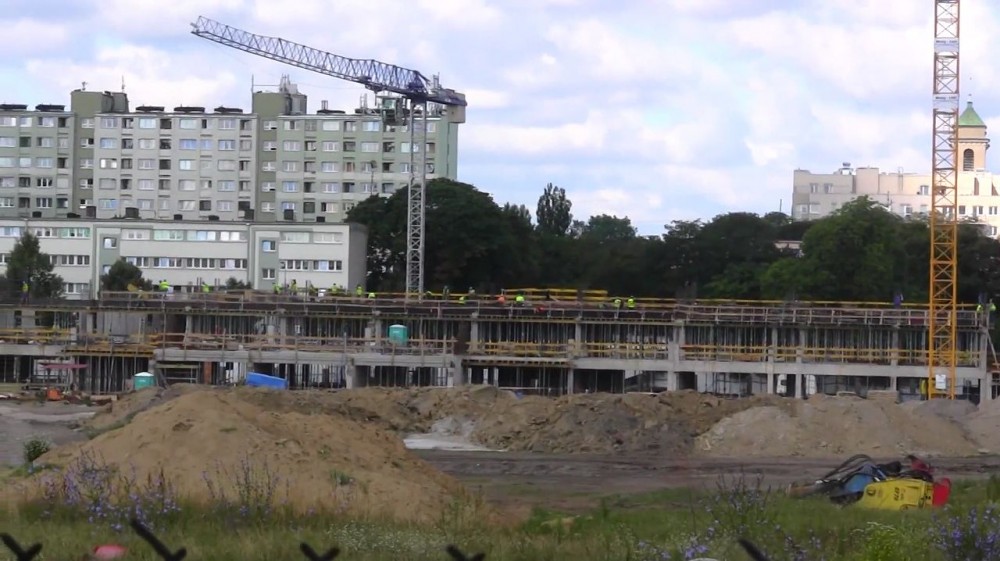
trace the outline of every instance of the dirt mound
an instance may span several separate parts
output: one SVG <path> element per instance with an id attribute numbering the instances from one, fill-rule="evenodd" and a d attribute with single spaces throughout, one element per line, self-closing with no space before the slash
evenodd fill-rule
<path id="1" fill-rule="evenodd" d="M 747 410 L 722 420 L 696 440 L 697 454 L 722 457 L 740 457 L 745 456 L 768 457 L 796 456 L 813 457 L 841 456 L 862 453 L 880 457 L 893 457 L 908 453 L 945 456 L 966 456 L 978 454 L 980 446 L 956 420 L 961 416 L 957 406 L 920 405 L 902 406 L 883 400 L 867 400 L 856 397 L 829 397 L 816 395 L 805 401 L 789 401 L 790 408 L 760 407 Z"/>
<path id="2" fill-rule="evenodd" d="M 406 520 L 435 520 L 462 491 L 460 484 L 409 453 L 397 437 L 378 428 L 338 416 L 269 411 L 243 398 L 247 393 L 221 389 L 190 392 L 138 414 L 125 426 L 104 433 L 88 442 L 54 450 L 38 461 L 63 466 L 83 456 L 101 459 L 101 463 L 134 469 L 139 478 L 158 474 L 160 469 L 182 497 L 210 499 L 206 473 L 214 486 L 230 487 L 229 496 L 233 496 L 233 480 L 246 479 L 247 462 L 262 473 L 262 485 L 276 476 L 276 498 L 304 511 L 311 508 L 338 508 L 357 514 L 385 515 Z M 264 399 L 263 392 L 255 391 L 257 398 Z"/>
<path id="3" fill-rule="evenodd" d="M 656 394 L 577 394 L 553 399 L 535 396 L 516 397 L 514 393 L 490 387 L 479 386 L 447 389 L 431 388 L 405 389 L 369 388 L 332 392 L 311 391 L 277 393 L 245 388 L 237 390 L 244 398 L 269 410 L 340 414 L 359 421 L 376 424 L 403 435 L 439 432 L 443 426 L 454 426 L 456 434 L 487 448 L 552 453 L 608 453 L 618 451 L 660 451 L 678 454 L 690 451 L 694 438 L 725 417 L 754 406 L 765 404 L 780 405 L 787 401 L 773 396 L 731 400 L 685 391 Z"/>
<path id="4" fill-rule="evenodd" d="M 118 399 L 104 406 L 91 418 L 81 424 L 82 428 L 89 431 L 98 432 L 118 427 L 126 423 L 137 414 L 170 400 L 195 391 L 202 391 L 206 387 L 193 384 L 175 384 L 166 389 L 157 387 L 145 388 L 125 394 Z"/>

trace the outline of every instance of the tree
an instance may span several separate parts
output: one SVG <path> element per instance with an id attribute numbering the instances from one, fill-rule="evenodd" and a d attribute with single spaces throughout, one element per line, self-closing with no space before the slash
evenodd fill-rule
<path id="1" fill-rule="evenodd" d="M 60 276 L 53 273 L 53 265 L 49 256 L 41 252 L 38 238 L 29 232 L 25 232 L 15 244 L 10 253 L 4 277 L 6 293 L 11 296 L 17 297 L 21 296 L 23 283 L 28 282 L 30 297 L 40 299 L 60 298 L 63 293 L 63 280 Z"/>
<path id="2" fill-rule="evenodd" d="M 101 276 L 100 281 L 102 290 L 111 291 L 125 291 L 132 287 L 141 290 L 150 290 L 153 284 L 148 280 L 144 278 L 141 269 L 123 259 L 120 259 L 112 264 L 107 273 Z"/>
<path id="3" fill-rule="evenodd" d="M 543 194 L 539 197 L 536 209 L 536 220 L 538 231 L 544 235 L 559 236 L 567 236 L 573 221 L 571 210 L 572 203 L 567 197 L 564 189 L 549 183 L 544 189 Z"/>
<path id="4" fill-rule="evenodd" d="M 603 242 L 622 241 L 633 240 L 636 236 L 637 230 L 632 224 L 628 217 L 621 218 L 605 214 L 590 217 L 582 229 L 579 237 L 589 240 L 595 241 L 599 243 Z"/>
<path id="5" fill-rule="evenodd" d="M 228 290 L 242 290 L 251 289 L 252 287 L 251 283 L 238 279 L 234 276 L 230 276 L 226 281 L 224 286 Z"/>
<path id="6" fill-rule="evenodd" d="M 429 181 L 425 193 L 426 206 L 424 247 L 425 253 L 425 288 L 438 289 L 448 285 L 454 290 L 464 290 L 469 287 L 498 289 L 515 278 L 510 274 L 519 258 L 511 225 L 512 216 L 504 212 L 489 195 L 471 185 L 441 178 Z M 348 216 L 350 221 L 365 224 L 369 229 L 369 283 L 378 290 L 401 290 L 405 284 L 405 269 L 407 192 L 404 188 L 387 199 L 372 197 L 357 205 Z"/>

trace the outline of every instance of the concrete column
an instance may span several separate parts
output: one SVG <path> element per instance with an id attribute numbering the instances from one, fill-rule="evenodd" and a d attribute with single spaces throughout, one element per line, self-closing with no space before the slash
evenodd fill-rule
<path id="1" fill-rule="evenodd" d="M 899 326 L 898 323 L 892 327 L 891 342 L 891 346 L 890 365 L 894 367 L 898 367 L 900 354 L 899 345 Z M 894 379 L 894 389 L 896 384 Z"/>
<path id="2" fill-rule="evenodd" d="M 452 380 L 452 385 L 456 387 L 465 385 L 468 383 L 467 370 L 461 360 L 456 359 L 450 368 Z"/>
<path id="3" fill-rule="evenodd" d="M 767 388 L 765 394 L 773 394 L 775 391 L 775 365 L 777 353 L 778 329 L 772 327 L 770 334 L 770 343 L 767 349 L 767 354 L 765 368 L 765 375 Z"/>
<path id="4" fill-rule="evenodd" d="M 804 357 L 806 345 L 808 338 L 808 329 L 800 329 L 796 351 L 796 374 L 794 374 L 796 382 L 795 397 L 803 399 L 806 395 L 806 377 L 804 373 Z"/>
<path id="5" fill-rule="evenodd" d="M 673 370 L 680 371 L 680 362 L 684 360 L 684 354 L 683 347 L 685 344 L 685 326 L 683 320 L 679 320 L 674 322 L 672 330 L 672 339 L 668 343 L 668 356 L 673 366 Z"/>
<path id="6" fill-rule="evenodd" d="M 568 368 L 566 375 L 566 394 L 573 394 L 575 391 L 575 372 L 573 368 Z"/>
<path id="7" fill-rule="evenodd" d="M 586 353 L 582 350 L 586 347 L 583 340 L 583 329 L 581 324 L 577 322 L 574 327 L 574 343 L 571 352 L 574 357 L 584 356 Z"/>
<path id="8" fill-rule="evenodd" d="M 980 392 L 980 402 L 985 403 L 993 400 L 992 391 L 992 379 L 991 366 L 989 362 L 990 330 L 987 328 L 981 328 L 979 340 L 979 355 L 978 366 L 981 371 Z"/>
<path id="9" fill-rule="evenodd" d="M 473 320 L 470 325 L 470 329 L 468 347 L 468 354 L 478 354 L 481 352 L 480 345 L 480 325 L 478 320 Z"/>
<path id="10" fill-rule="evenodd" d="M 347 389 L 351 389 L 357 387 L 357 370 L 355 365 L 353 361 L 349 361 L 345 368 L 345 385 Z"/>

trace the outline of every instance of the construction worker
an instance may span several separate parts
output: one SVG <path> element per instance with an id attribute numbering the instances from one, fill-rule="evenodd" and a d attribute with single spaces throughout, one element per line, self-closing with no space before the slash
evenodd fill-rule
<path id="1" fill-rule="evenodd" d="M 360 283 L 356 286 L 355 293 L 358 298 L 362 298 L 364 295 L 364 291 L 363 287 Z"/>
<path id="2" fill-rule="evenodd" d="M 167 292 L 169 291 L 170 285 L 165 279 L 162 279 L 159 283 L 159 287 L 160 291 Z"/>
<path id="3" fill-rule="evenodd" d="M 622 302 L 621 298 L 616 297 L 613 301 L 613 305 L 616 310 L 620 310 L 622 306 Z"/>
<path id="4" fill-rule="evenodd" d="M 291 283 L 290 289 L 290 293 L 293 295 L 298 295 L 298 289 L 297 280 L 293 279 Z"/>
<path id="5" fill-rule="evenodd" d="M 516 305 L 521 306 L 525 305 L 525 298 L 523 294 L 524 293 L 518 293 L 516 297 L 515 296 L 515 301 Z"/>
<path id="6" fill-rule="evenodd" d="M 466 295 L 461 295 L 459 298 L 459 304 L 463 304 L 462 305 L 466 304 L 467 300 L 467 299 Z"/>
<path id="7" fill-rule="evenodd" d="M 373 300 L 376 299 L 376 293 L 373 291 L 369 291 L 368 294 L 368 298 L 369 300 Z"/>
<path id="8" fill-rule="evenodd" d="M 503 305 L 504 305 L 506 301 L 505 294 L 501 291 L 496 300 L 498 304 Z"/>
<path id="9" fill-rule="evenodd" d="M 203 293 L 207 293 L 211 292 L 211 288 L 209 284 L 203 281 L 201 284 L 201 290 Z"/>
<path id="10" fill-rule="evenodd" d="M 21 291 L 21 304 L 27 304 L 28 302 L 30 290 L 30 286 L 27 280 L 22 282 Z"/>
<path id="11" fill-rule="evenodd" d="M 636 305 L 636 302 L 634 297 L 630 296 L 626 301 L 626 305 L 628 309 L 635 309 Z"/>

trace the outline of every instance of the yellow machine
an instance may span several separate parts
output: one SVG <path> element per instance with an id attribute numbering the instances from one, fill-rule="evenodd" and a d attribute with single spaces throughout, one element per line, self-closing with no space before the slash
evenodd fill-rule
<path id="1" fill-rule="evenodd" d="M 899 511 L 904 510 L 930 508 L 933 506 L 934 490 L 934 484 L 922 480 L 907 478 L 899 478 L 871 483 L 866 486 L 861 497 L 855 504 L 860 507 L 873 509 Z"/>

